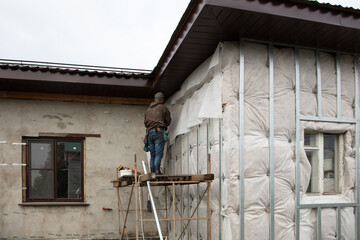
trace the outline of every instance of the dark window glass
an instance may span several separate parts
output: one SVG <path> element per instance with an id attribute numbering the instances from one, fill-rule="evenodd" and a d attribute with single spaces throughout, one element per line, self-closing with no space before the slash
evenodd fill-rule
<path id="1" fill-rule="evenodd" d="M 83 156 L 83 139 L 52 139 L 28 138 L 27 141 L 28 150 L 26 155 L 27 169 L 27 200 L 32 201 L 83 201 L 83 166 L 82 162 Z"/>
<path id="2" fill-rule="evenodd" d="M 31 178 L 30 193 L 30 197 L 34 199 L 49 199 L 53 198 L 54 194 L 53 184 L 54 180 L 54 175 L 52 170 L 31 170 L 30 174 Z"/>
<path id="3" fill-rule="evenodd" d="M 53 166 L 53 161 L 52 157 L 53 155 L 51 143 L 32 143 L 31 146 L 31 167 L 34 168 L 38 168 L 42 169 L 47 168 L 47 169 L 51 168 L 52 170 Z"/>
<path id="4" fill-rule="evenodd" d="M 324 134 L 324 161 L 323 165 L 324 175 L 324 192 L 336 192 L 335 171 L 335 165 L 336 167 L 335 158 L 336 137 L 336 136 L 332 134 Z"/>
<path id="5" fill-rule="evenodd" d="M 305 146 L 314 147 L 318 146 L 316 135 L 317 137 L 317 134 L 310 134 L 306 133 L 304 137 L 304 144 Z"/>
<path id="6" fill-rule="evenodd" d="M 332 194 L 336 194 L 341 192 L 341 184 L 339 174 L 341 171 L 341 163 L 343 143 L 342 142 L 343 136 L 339 134 L 322 133 L 312 134 L 305 133 L 304 138 L 304 146 L 307 158 L 309 160 L 311 167 L 311 173 L 309 185 L 306 193 Z"/>
<path id="7" fill-rule="evenodd" d="M 81 144 L 78 142 L 64 142 L 66 141 L 59 142 L 58 140 L 57 145 L 57 198 L 80 198 L 82 194 L 81 187 Z"/>

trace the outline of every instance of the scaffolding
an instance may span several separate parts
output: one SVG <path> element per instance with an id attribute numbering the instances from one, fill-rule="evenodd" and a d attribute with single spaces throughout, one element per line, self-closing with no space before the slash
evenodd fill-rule
<path id="1" fill-rule="evenodd" d="M 208 174 L 201 174 L 191 175 L 187 174 L 175 175 L 159 175 L 152 172 L 148 173 L 144 162 L 143 161 L 144 174 L 138 176 L 138 170 L 136 156 L 135 157 L 135 164 L 134 175 L 126 175 L 121 177 L 116 180 L 112 181 L 113 187 L 117 189 L 118 209 L 119 233 L 119 239 L 129 239 L 129 236 L 127 232 L 127 221 L 129 212 L 135 211 L 136 225 L 136 239 L 139 239 L 139 221 L 141 224 L 141 239 L 145 239 L 144 226 L 145 222 L 156 222 L 158 229 L 159 238 L 163 240 L 163 231 L 165 234 L 167 239 L 181 239 L 185 231 L 189 231 L 188 227 L 191 220 L 208 220 L 208 239 L 211 239 L 211 184 L 215 174 L 211 174 L 211 168 L 210 153 L 208 156 Z M 175 187 L 179 186 L 204 183 L 208 185 L 206 188 L 201 194 L 196 206 L 189 217 L 184 217 L 181 212 L 176 206 L 176 200 Z M 157 209 L 151 193 L 151 186 L 155 186 L 164 187 L 165 199 L 165 208 L 161 209 Z M 150 200 L 152 205 L 147 207 L 148 212 L 151 210 L 154 214 L 154 219 L 145 219 L 143 212 L 146 211 L 144 205 L 142 188 L 148 186 Z M 125 210 L 123 207 L 120 196 L 120 188 L 124 187 L 131 187 L 130 195 L 127 203 L 127 207 Z M 195 213 L 197 213 L 199 206 L 207 193 L 207 205 L 208 209 L 206 217 L 194 217 Z M 177 221 L 183 221 L 181 231 L 176 238 L 175 225 Z M 158 219 L 157 210 L 161 211 L 165 211 L 165 218 Z M 134 195 L 135 201 L 135 209 L 129 209 Z M 172 222 L 172 236 L 169 236 L 169 222 Z M 165 230 L 162 230 L 159 221 L 165 221 Z M 171 214 L 169 204 L 172 204 L 172 212 Z M 168 193 L 171 200 L 171 203 L 168 202 Z M 141 192 L 138 191 L 140 187 Z M 140 214 L 140 221 L 139 218 L 139 212 Z"/>

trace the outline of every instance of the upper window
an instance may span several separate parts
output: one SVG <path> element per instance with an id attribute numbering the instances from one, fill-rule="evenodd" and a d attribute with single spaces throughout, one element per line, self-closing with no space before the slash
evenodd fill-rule
<path id="1" fill-rule="evenodd" d="M 329 194 L 336 194 L 341 193 L 342 187 L 341 182 L 343 155 L 343 150 L 344 146 L 343 141 L 343 134 L 315 133 L 305 133 L 304 140 L 304 146 L 307 157 L 311 165 L 311 176 L 309 185 L 306 193 Z"/>
<path id="2" fill-rule="evenodd" d="M 27 165 L 26 172 L 26 188 L 27 186 L 26 197 L 26 201 L 83 201 L 83 139 L 71 139 L 55 138 L 51 139 L 47 138 L 26 138 L 27 148 L 25 161 Z"/>

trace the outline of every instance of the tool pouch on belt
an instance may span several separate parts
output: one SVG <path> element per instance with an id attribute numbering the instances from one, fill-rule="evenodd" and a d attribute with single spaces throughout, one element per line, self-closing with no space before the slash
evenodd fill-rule
<path id="1" fill-rule="evenodd" d="M 164 141 L 167 142 L 168 140 L 168 133 L 166 130 L 164 133 Z"/>
<path id="2" fill-rule="evenodd" d="M 148 141 L 148 135 L 146 132 L 146 135 L 144 137 L 144 150 L 145 152 L 149 152 L 150 151 Z"/>

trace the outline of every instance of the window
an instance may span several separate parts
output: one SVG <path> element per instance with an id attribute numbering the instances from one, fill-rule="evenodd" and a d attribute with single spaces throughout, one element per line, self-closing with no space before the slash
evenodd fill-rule
<path id="1" fill-rule="evenodd" d="M 311 176 L 309 185 L 306 193 L 329 194 L 334 194 L 341 193 L 341 179 L 343 156 L 343 150 L 344 146 L 343 141 L 343 134 L 315 133 L 305 133 L 304 140 L 304 146 L 307 157 L 311 165 Z"/>
<path id="2" fill-rule="evenodd" d="M 55 138 L 51 139 L 47 138 L 26 138 L 27 148 L 25 156 L 25 162 L 27 163 L 26 174 L 26 188 L 27 186 L 26 197 L 26 201 L 51 201 L 55 202 L 68 201 L 83 201 L 83 139 L 73 139 Z"/>

